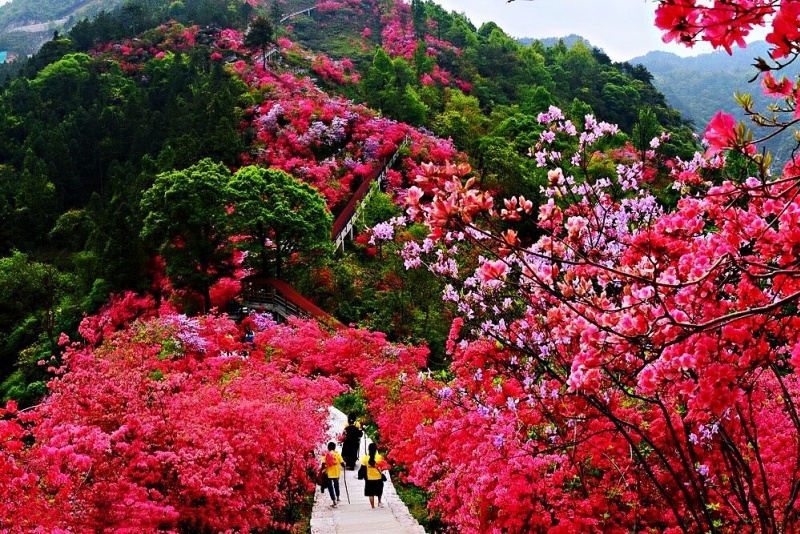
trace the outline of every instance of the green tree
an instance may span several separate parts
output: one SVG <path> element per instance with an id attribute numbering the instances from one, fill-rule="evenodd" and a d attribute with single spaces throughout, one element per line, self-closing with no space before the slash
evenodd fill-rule
<path id="1" fill-rule="evenodd" d="M 500 196 L 524 195 L 528 200 L 539 196 L 524 185 L 525 159 L 516 152 L 513 145 L 504 139 L 498 137 L 486 136 L 480 139 L 477 149 L 477 158 L 478 162 L 477 169 L 482 175 L 482 183 L 485 187 L 500 191 Z"/>
<path id="2" fill-rule="evenodd" d="M 432 71 L 435 64 L 435 60 L 427 54 L 427 47 L 424 41 L 419 41 L 412 57 L 413 60 L 417 78 Z"/>
<path id="3" fill-rule="evenodd" d="M 458 90 L 446 90 L 446 102 L 444 112 L 437 116 L 433 122 L 434 131 L 442 137 L 450 137 L 457 147 L 468 152 L 473 151 L 479 138 L 486 133 L 490 121 L 482 112 L 478 99 L 473 96 L 468 96 Z"/>
<path id="4" fill-rule="evenodd" d="M 427 21 L 427 16 L 424 4 L 422 0 L 412 0 L 411 5 L 412 20 L 415 32 L 415 35 L 417 39 L 423 38 L 426 32 L 426 28 L 425 25 Z"/>
<path id="5" fill-rule="evenodd" d="M 41 100 L 43 105 L 57 112 L 62 117 L 72 111 L 81 104 L 81 94 L 87 81 L 90 77 L 89 66 L 92 60 L 87 54 L 82 53 L 66 54 L 63 58 L 45 66 L 31 82 L 31 87 Z"/>
<path id="6" fill-rule="evenodd" d="M 46 241 L 46 235 L 54 221 L 56 207 L 55 188 L 42 171 L 41 164 L 32 164 L 33 157 L 29 155 L 30 168 L 18 175 L 10 166 L 0 164 L 0 222 L 3 226 L 0 230 L 0 253 L 5 254 L 14 249 L 29 251 Z"/>
<path id="7" fill-rule="evenodd" d="M 203 296 L 206 310 L 211 309 L 210 288 L 217 279 L 231 269 L 230 261 L 228 218 L 227 210 L 230 204 L 230 193 L 228 187 L 231 172 L 222 164 L 205 159 L 188 168 L 159 174 L 151 188 L 144 192 L 141 205 L 145 217 L 141 236 L 156 246 L 166 263 L 167 274 L 175 287 L 193 289 Z"/>
<path id="8" fill-rule="evenodd" d="M 662 129 L 653 110 L 648 107 L 639 110 L 637 122 L 633 125 L 632 143 L 639 152 L 643 162 L 647 160 L 646 154 L 650 147 L 649 142 L 659 134 Z"/>
<path id="9" fill-rule="evenodd" d="M 397 97 L 397 83 L 394 65 L 386 51 L 378 47 L 373 58 L 372 64 L 367 70 L 361 82 L 361 88 L 369 105 L 377 109 L 384 111 Z"/>
<path id="10" fill-rule="evenodd" d="M 229 183 L 235 203 L 233 214 L 233 224 L 237 233 L 247 235 L 248 239 L 242 246 L 255 257 L 261 271 L 266 274 L 273 274 L 278 278 L 283 278 L 285 264 L 291 254 L 298 254 L 302 260 L 308 261 L 315 256 L 324 255 L 330 248 L 332 218 L 321 195 L 314 188 L 297 180 L 282 170 L 271 169 L 255 166 L 246 166 L 236 172 Z"/>
<path id="11" fill-rule="evenodd" d="M 399 108 L 394 116 L 399 120 L 415 126 L 419 126 L 425 123 L 428 112 L 428 106 L 422 100 L 419 94 L 414 87 L 408 84 L 400 96 L 399 104 Z"/>
<path id="12" fill-rule="evenodd" d="M 74 292 L 75 281 L 72 276 L 62 272 L 51 265 L 31 260 L 28 255 L 20 252 L 13 252 L 10 257 L 0 258 L 0 301 L 4 303 L 0 310 L 0 376 L 6 376 L 22 350 L 40 341 L 44 341 L 45 349 L 52 354 L 58 354 L 57 340 L 61 330 L 59 314 L 66 313 L 68 306 L 64 306 L 64 299 Z"/>
<path id="13" fill-rule="evenodd" d="M 244 39 L 244 45 L 253 50 L 257 50 L 261 52 L 262 60 L 262 66 L 266 69 L 266 53 L 268 46 L 274 41 L 274 27 L 272 22 L 269 18 L 262 16 L 258 16 L 252 21 Z"/>
<path id="14" fill-rule="evenodd" d="M 52 40 L 43 44 L 37 53 L 26 62 L 22 72 L 25 77 L 31 79 L 35 77 L 38 72 L 46 66 L 58 60 L 67 54 L 74 51 L 74 43 L 69 39 L 63 38 L 55 31 Z"/>

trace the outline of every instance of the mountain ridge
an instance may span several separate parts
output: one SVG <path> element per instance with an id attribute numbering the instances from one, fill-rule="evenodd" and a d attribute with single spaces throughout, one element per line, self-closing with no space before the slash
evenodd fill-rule
<path id="1" fill-rule="evenodd" d="M 12 0 L 5 3 L 0 3 L 0 51 L 7 51 L 11 57 L 25 57 L 38 51 L 42 44 L 51 38 L 54 31 L 64 32 L 81 19 L 92 16 L 104 10 L 110 10 L 122 5 L 124 0 Z"/>
<path id="2" fill-rule="evenodd" d="M 735 94 L 750 94 L 755 102 L 754 109 L 764 110 L 776 100 L 764 95 L 759 81 L 754 79 L 758 72 L 755 66 L 757 58 L 768 58 L 769 45 L 764 41 L 757 41 L 749 44 L 747 48 L 735 48 L 730 56 L 725 51 L 716 51 L 689 57 L 681 57 L 669 52 L 653 51 L 633 59 L 631 63 L 642 64 L 653 76 L 653 83 L 665 96 L 670 105 L 679 110 L 683 116 L 692 121 L 697 132 L 702 134 L 706 125 L 719 110 L 733 115 L 738 121 L 744 121 L 753 131 L 756 138 L 766 135 L 770 130 L 754 125 L 735 100 Z M 777 165 L 789 160 L 794 143 L 785 136 L 779 136 L 764 142 L 764 146 L 773 153 Z M 798 68 L 787 68 L 780 73 L 790 77 L 797 74 Z"/>

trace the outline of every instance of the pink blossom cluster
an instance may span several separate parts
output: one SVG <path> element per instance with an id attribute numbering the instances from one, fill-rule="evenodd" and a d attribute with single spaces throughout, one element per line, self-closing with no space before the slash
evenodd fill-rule
<path id="1" fill-rule="evenodd" d="M 453 358 L 450 378 L 441 382 L 425 378 L 431 399 L 422 395 L 417 423 L 388 421 L 393 440 L 411 439 L 402 432 L 413 427 L 414 448 L 393 441 L 398 460 L 410 465 L 409 478 L 434 493 L 431 506 L 461 532 L 587 531 L 629 529 L 654 532 L 739 531 L 758 521 L 760 531 L 796 527 L 795 509 L 800 476 L 786 476 L 800 458 L 797 448 L 784 449 L 800 432 L 795 413 L 800 396 L 800 326 L 794 307 L 800 296 L 798 184 L 790 163 L 784 176 L 769 181 L 752 176 L 740 183 L 706 184 L 725 162 L 697 154 L 694 160 L 670 164 L 676 180 L 692 174 L 701 187 L 690 186 L 674 210 L 665 210 L 647 190 L 649 161 L 637 161 L 635 151 L 595 149 L 599 141 L 615 136 L 616 129 L 587 117 L 581 130 L 554 107 L 539 118 L 560 143 L 545 134 L 537 150 L 548 172 L 547 201 L 539 207 L 521 196 L 498 202 L 469 179 L 469 168 L 425 166 L 406 196 L 409 219 L 425 221 L 431 233 L 423 243 L 405 243 L 402 254 L 408 267 L 424 267 L 449 281 L 443 296 L 458 313 L 448 346 Z M 586 173 L 588 159 L 621 158 L 610 175 Z M 533 239 L 518 234 L 515 221 L 534 221 L 540 233 Z M 425 389 L 418 382 L 408 390 L 405 400 Z M 663 139 L 659 136 L 649 145 L 657 152 Z M 759 521 L 751 515 L 755 509 L 765 512 Z"/>
<path id="2" fill-rule="evenodd" d="M 416 49 L 417 43 L 410 11 L 410 5 L 403 2 L 393 2 L 387 11 L 382 15 L 382 48 L 392 57 L 401 57 L 407 60 L 411 59 Z"/>
<path id="3" fill-rule="evenodd" d="M 336 12 L 337 16 L 364 16 L 364 3 L 359 0 L 324 0 L 326 1 L 317 2 L 315 6 L 318 11 L 327 12 Z"/>
<path id="4" fill-rule="evenodd" d="M 356 187 L 386 159 L 394 153 L 406 138 L 410 138 L 410 154 L 400 162 L 407 175 L 414 175 L 422 161 L 443 162 L 465 157 L 455 150 L 451 143 L 402 123 L 377 116 L 372 110 L 340 97 L 327 94 L 314 85 L 311 79 L 290 73 L 263 69 L 261 65 L 239 61 L 230 66 L 252 89 L 264 92 L 264 101 L 252 107 L 242 129 L 251 128 L 255 135 L 252 150 L 243 156 L 243 164 L 257 163 L 280 168 L 318 189 L 332 210 L 346 204 Z M 390 191 L 397 191 L 403 184 L 402 175 L 392 171 L 388 177 Z M 284 39 L 279 43 L 283 49 L 296 49 L 296 45 Z M 343 66 L 353 67 L 349 60 L 343 60 Z"/>
<path id="5" fill-rule="evenodd" d="M 331 379 L 299 376 L 264 358 L 265 344 L 259 353 L 242 345 L 236 324 L 225 318 L 206 317 L 190 318 L 163 309 L 160 313 L 151 308 L 124 328 L 105 332 L 103 338 L 87 345 L 68 342 L 60 377 L 50 382 L 50 393 L 41 405 L 20 414 L 11 402 L 0 414 L 0 530 L 11 533 L 115 531 L 140 532 L 177 532 L 189 524 L 199 529 L 222 531 L 262 529 L 289 530 L 286 511 L 301 504 L 314 485 L 307 475 L 316 464 L 314 448 L 325 439 L 326 408 L 343 387 Z M 130 316 L 132 296 L 119 299 L 106 314 Z M 259 337 L 281 337 L 274 322 L 267 322 Z M 321 350 L 326 343 L 319 337 L 314 344 Z M 84 332 L 95 328 L 87 323 Z"/>
<path id="6" fill-rule="evenodd" d="M 437 38 L 432 35 L 427 34 L 424 39 L 427 46 L 427 55 L 436 56 L 443 51 L 448 51 L 453 53 L 458 56 L 462 54 L 462 50 L 451 43 Z M 433 31 L 435 27 L 430 30 Z"/>
<path id="7" fill-rule="evenodd" d="M 779 53 L 784 53 L 782 39 L 783 35 L 791 36 L 791 30 L 787 35 L 784 21 L 791 20 L 792 14 L 796 12 L 797 2 L 780 2 L 776 0 L 743 0 L 707 3 L 694 0 L 661 0 L 656 10 L 655 25 L 666 32 L 663 38 L 664 42 L 675 41 L 691 47 L 698 40 L 706 41 L 716 48 L 721 47 L 731 54 L 733 44 L 743 47 L 747 46 L 745 39 L 755 27 L 764 25 L 768 17 L 774 16 L 772 23 L 773 31 L 766 39 L 779 46 Z M 783 4 L 776 14 L 777 4 Z"/>
<path id="8" fill-rule="evenodd" d="M 383 28 L 382 33 L 382 47 L 392 57 L 400 57 L 406 60 L 412 59 L 417 47 L 417 40 L 410 14 L 410 5 L 403 2 L 394 2 L 382 17 Z M 439 84 L 445 86 L 454 84 L 464 92 L 470 92 L 471 84 L 463 80 L 455 79 L 452 74 L 438 65 L 434 64 L 432 73 L 421 73 L 420 78 L 420 84 L 428 86 Z M 436 57 L 445 52 L 453 53 L 457 55 L 461 55 L 461 50 L 450 43 L 439 39 L 430 34 L 425 34 L 424 39 L 426 46 L 426 55 Z M 428 28 L 432 31 L 436 28 Z"/>

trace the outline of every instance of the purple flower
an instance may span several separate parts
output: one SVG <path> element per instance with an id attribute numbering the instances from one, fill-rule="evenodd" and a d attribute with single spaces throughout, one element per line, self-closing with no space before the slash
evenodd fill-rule
<path id="1" fill-rule="evenodd" d="M 373 138 L 365 140 L 364 147 L 364 152 L 365 158 L 369 160 L 373 160 L 377 158 L 378 149 L 380 145 L 379 141 Z"/>

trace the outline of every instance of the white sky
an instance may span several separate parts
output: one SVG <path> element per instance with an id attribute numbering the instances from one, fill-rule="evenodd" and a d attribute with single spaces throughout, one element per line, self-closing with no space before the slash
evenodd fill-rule
<path id="1" fill-rule="evenodd" d="M 664 44 L 661 38 L 661 32 L 654 27 L 654 13 L 657 3 L 653 0 L 516 0 L 510 3 L 505 0 L 433 0 L 447 10 L 463 13 L 478 27 L 484 22 L 493 21 L 510 36 L 542 38 L 553 37 L 564 37 L 570 34 L 576 34 L 585 38 L 594 46 L 601 48 L 613 61 L 625 61 L 654 50 L 663 50 L 682 56 L 694 55 L 712 51 L 711 46 L 697 44 L 692 50 L 675 43 Z"/>

